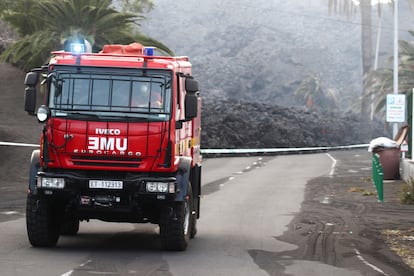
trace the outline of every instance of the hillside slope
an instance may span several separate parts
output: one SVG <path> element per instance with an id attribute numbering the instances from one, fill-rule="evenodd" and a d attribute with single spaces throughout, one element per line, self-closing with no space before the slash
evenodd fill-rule
<path id="1" fill-rule="evenodd" d="M 164 42 L 177 54 L 190 56 L 194 66 L 194 72 L 200 80 L 204 92 L 204 97 L 214 97 L 219 94 L 233 99 L 254 102 L 265 102 L 285 106 L 300 105 L 304 103 L 292 95 L 305 76 L 316 76 L 325 90 L 331 89 L 340 95 L 339 108 L 343 111 L 351 109 L 359 111 L 358 101 L 361 91 L 361 54 L 360 47 L 361 31 L 359 12 L 349 17 L 329 14 L 328 0 L 294 1 L 253 1 L 244 0 L 214 1 L 210 0 L 198 1 L 178 0 L 174 1 L 162 0 L 155 0 L 156 7 L 147 17 L 142 26 L 144 33 Z M 382 22 L 379 66 L 387 66 L 386 59 L 392 55 L 392 30 L 393 18 L 392 9 L 384 5 L 382 9 Z M 400 5 L 400 39 L 411 39 L 407 31 L 414 26 L 414 21 L 407 7 L 406 0 L 401 0 Z M 374 27 L 377 23 L 377 11 L 374 7 L 372 18 Z M 376 28 L 373 28 L 374 40 L 376 37 Z"/>

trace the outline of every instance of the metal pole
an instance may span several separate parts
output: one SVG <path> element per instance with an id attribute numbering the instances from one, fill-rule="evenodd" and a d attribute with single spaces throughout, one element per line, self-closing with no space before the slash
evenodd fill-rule
<path id="1" fill-rule="evenodd" d="M 409 141 L 410 145 L 410 150 L 411 158 L 414 162 L 414 152 L 413 148 L 414 144 L 413 142 L 414 138 L 414 110 L 414 87 L 412 90 L 412 103 L 411 126 L 408 127 L 411 127 L 411 140 Z"/>
<path id="2" fill-rule="evenodd" d="M 378 21 L 377 34 L 376 47 L 375 51 L 374 70 L 377 70 L 378 68 L 379 52 L 381 33 L 381 27 L 382 17 L 380 13 Z M 371 91 L 371 114 L 370 118 L 372 122 L 373 121 L 374 115 L 374 95 Z"/>
<path id="3" fill-rule="evenodd" d="M 381 35 L 382 17 L 383 16 L 379 15 L 377 31 L 376 49 L 375 52 L 374 69 L 375 70 L 379 69 L 378 68 L 379 52 L 379 51 Z"/>
<path id="4" fill-rule="evenodd" d="M 393 94 L 398 94 L 398 0 L 394 0 L 394 56 L 393 71 L 394 75 L 393 80 Z M 398 131 L 398 123 L 394 123 L 393 126 L 393 137 L 395 137 Z"/>

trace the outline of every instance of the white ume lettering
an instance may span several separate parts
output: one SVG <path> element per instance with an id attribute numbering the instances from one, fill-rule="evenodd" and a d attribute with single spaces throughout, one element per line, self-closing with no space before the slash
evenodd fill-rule
<path id="1" fill-rule="evenodd" d="M 89 137 L 88 140 L 88 150 L 94 150 L 111 151 L 115 150 L 119 151 L 123 151 L 127 150 L 128 140 L 127 138 L 104 137 Z"/>

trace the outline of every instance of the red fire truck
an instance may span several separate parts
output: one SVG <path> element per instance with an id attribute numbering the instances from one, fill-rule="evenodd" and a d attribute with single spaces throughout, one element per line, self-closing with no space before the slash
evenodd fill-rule
<path id="1" fill-rule="evenodd" d="M 83 53 L 84 45 L 74 43 L 72 50 L 53 52 L 50 62 L 45 66 L 31 70 L 25 77 L 25 110 L 32 115 L 36 115 L 43 128 L 40 139 L 40 149 L 32 152 L 26 212 L 27 231 L 30 244 L 41 247 L 55 246 L 60 235 L 76 235 L 79 229 L 79 222 L 94 219 L 112 222 L 147 223 L 158 224 L 162 248 L 168 250 L 186 250 L 189 239 L 196 235 L 196 222 L 200 215 L 201 173 L 200 134 L 200 120 L 201 104 L 198 83 L 192 76 L 192 67 L 188 57 L 155 56 L 152 48 L 133 43 L 129 45 L 107 45 L 98 53 Z M 36 106 L 36 95 L 39 88 L 44 94 L 44 105 Z"/>

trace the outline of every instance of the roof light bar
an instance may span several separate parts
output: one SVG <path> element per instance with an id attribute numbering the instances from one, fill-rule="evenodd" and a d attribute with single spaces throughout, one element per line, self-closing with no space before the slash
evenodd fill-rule
<path id="1" fill-rule="evenodd" d="M 147 56 L 154 56 L 154 53 L 155 47 L 144 47 L 144 55 Z"/>
<path id="2" fill-rule="evenodd" d="M 84 53 L 85 51 L 85 45 L 83 44 L 77 43 L 73 43 L 70 45 L 70 49 L 72 53 L 81 54 L 79 53 Z"/>

